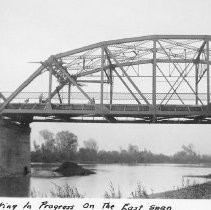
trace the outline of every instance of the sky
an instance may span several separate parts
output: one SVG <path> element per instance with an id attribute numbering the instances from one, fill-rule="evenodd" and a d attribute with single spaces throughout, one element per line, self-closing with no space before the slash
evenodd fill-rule
<path id="1" fill-rule="evenodd" d="M 196 34 L 211 35 L 211 27 L 209 27 L 211 16 L 210 10 L 211 6 L 210 0 L 103 0 L 17 0 L 0 0 L 0 60 L 1 64 L 0 71 L 1 75 L 0 80 L 0 91 L 13 91 L 29 76 L 37 69 L 39 65 L 28 63 L 32 61 L 43 61 L 53 54 L 56 54 L 98 42 L 103 41 L 121 38 L 142 36 L 156 34 Z M 46 123 L 32 123 L 31 140 L 42 141 L 38 134 L 40 129 L 49 129 L 55 133 L 61 130 L 69 130 L 77 135 L 81 146 L 83 141 L 93 137 L 98 142 L 100 149 L 111 150 L 121 147 L 126 148 L 129 143 L 138 145 L 141 149 L 146 148 L 157 153 L 171 154 L 179 150 L 183 144 L 187 144 L 192 143 L 195 147 L 196 151 L 200 153 L 211 154 L 211 138 L 210 125 L 144 125 L 102 124 Z"/>

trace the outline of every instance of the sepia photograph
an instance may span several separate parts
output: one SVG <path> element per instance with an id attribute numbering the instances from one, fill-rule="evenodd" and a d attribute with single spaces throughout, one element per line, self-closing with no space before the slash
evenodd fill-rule
<path id="1" fill-rule="evenodd" d="M 38 0 L 0 0 L 0 170 L 0 197 L 13 198 L 46 198 L 149 199 L 211 199 L 211 49 L 211 29 L 210 25 L 211 15 L 211 1 L 185 0 Z M 134 210 L 138 208 L 124 204 L 123 210 Z M 172 210 L 166 207 L 152 208 L 149 210 Z M 8 207 L 1 204 L 0 209 Z"/>

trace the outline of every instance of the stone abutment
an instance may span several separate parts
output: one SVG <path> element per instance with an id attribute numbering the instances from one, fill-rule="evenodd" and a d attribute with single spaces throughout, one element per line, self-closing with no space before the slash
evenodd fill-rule
<path id="1" fill-rule="evenodd" d="M 29 126 L 25 125 L 21 125 L 5 120 L 0 119 L 0 177 L 12 177 L 23 176 L 27 175 L 30 171 L 30 132 L 31 130 Z"/>

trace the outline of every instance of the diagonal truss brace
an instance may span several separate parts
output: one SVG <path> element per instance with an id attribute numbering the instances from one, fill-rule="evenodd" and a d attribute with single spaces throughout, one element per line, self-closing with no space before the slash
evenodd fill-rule
<path id="1" fill-rule="evenodd" d="M 182 77 L 178 77 L 175 82 L 174 82 L 172 86 L 168 92 L 165 96 L 161 103 L 162 104 L 165 100 L 167 97 L 169 93 L 170 95 L 171 90 L 175 89 L 174 90 L 176 91 L 179 87 L 181 83 L 183 80 L 180 81 L 176 88 L 174 88 L 180 79 Z M 181 74 L 183 74 L 189 66 L 190 64 L 190 63 L 184 68 L 186 69 L 182 70 Z"/>
<path id="2" fill-rule="evenodd" d="M 116 74 L 118 77 L 122 82 L 131 94 L 137 102 L 139 104 L 141 104 L 139 100 L 135 95 L 130 89 L 123 79 L 122 79 L 121 75 L 117 72 L 115 68 L 113 70 Z"/>
<path id="3" fill-rule="evenodd" d="M 183 78 L 179 83 L 178 80 L 179 82 L 180 76 L 175 82 L 173 85 L 173 87 L 176 86 L 175 91 L 177 91 L 177 90 L 180 86 L 183 81 Z M 191 70 L 192 70 L 193 66 L 194 65 L 192 65 L 186 74 L 187 76 Z M 168 99 L 166 103 L 167 104 L 172 97 L 173 95 L 173 93 L 171 93 L 171 95 Z M 188 64 L 184 70 L 182 71 L 182 75 L 183 74 L 190 64 Z M 170 92 L 169 90 L 168 94 Z M 178 84 L 176 83 L 178 82 Z M 177 84 L 177 87 L 176 85 Z"/>
<path id="4" fill-rule="evenodd" d="M 199 83 L 207 71 L 207 67 L 206 70 L 205 68 L 201 76 L 199 76 L 199 78 L 197 82 L 198 85 Z"/>
<path id="5" fill-rule="evenodd" d="M 180 74 L 180 78 L 181 76 L 183 81 L 184 80 L 189 87 L 196 96 L 201 103 L 202 103 L 200 99 L 198 97 L 196 93 L 192 87 L 183 75 L 183 71 L 182 73 L 175 64 L 174 62 L 173 64 L 175 68 L 178 72 Z M 165 53 L 171 62 L 171 58 L 164 48 L 158 40 L 158 42 L 159 44 L 162 49 Z"/>
<path id="6" fill-rule="evenodd" d="M 173 89 L 173 92 L 177 95 L 179 99 L 182 103 L 184 105 L 185 105 L 183 101 L 178 94 L 174 88 L 165 75 L 158 65 L 156 65 L 159 70 L 164 78 L 165 78 L 169 85 L 170 85 L 171 89 Z"/>
<path id="7" fill-rule="evenodd" d="M 112 70 L 115 72 L 118 77 L 122 82 L 131 94 L 137 102 L 139 104 L 141 104 L 139 100 L 131 90 L 127 84 L 125 82 L 120 75 L 116 70 L 114 66 Z M 110 58 L 106 49 L 105 48 L 106 55 L 110 65 L 111 67 L 112 65 Z"/>
<path id="8" fill-rule="evenodd" d="M 5 101 L 7 100 L 4 95 L 0 92 L 0 98 L 4 99 L 2 100 Z"/>
<path id="9" fill-rule="evenodd" d="M 41 74 L 41 73 L 45 68 L 45 66 L 43 65 L 41 66 L 26 80 L 10 95 L 0 108 L 0 115 L 1 113 L 6 106 L 22 91 L 26 86 L 30 84 L 32 80 L 36 78 L 37 76 Z"/>
<path id="10" fill-rule="evenodd" d="M 91 104 L 94 104 L 93 100 L 89 97 L 87 93 L 79 86 L 73 77 L 71 77 L 71 76 L 64 67 L 60 64 L 59 63 L 56 59 L 53 59 L 54 63 L 59 70 L 65 75 L 72 84 L 76 86 L 83 95 L 89 100 Z"/>
<path id="11" fill-rule="evenodd" d="M 123 67 L 118 61 L 107 47 L 104 48 L 107 50 L 107 51 L 110 57 L 114 60 L 116 64 L 122 71 L 124 75 L 125 75 L 132 85 L 136 90 L 142 98 L 146 103 L 147 105 L 151 105 L 150 104 L 143 94 L 140 90 L 132 80 L 124 69 Z"/>
<path id="12" fill-rule="evenodd" d="M 70 82 L 78 88 L 80 92 L 82 92 L 83 95 L 89 100 L 91 104 L 94 104 L 94 102 L 77 83 L 74 78 L 71 77 L 71 76 L 64 67 L 60 64 L 59 63 L 55 58 L 54 60 L 53 60 L 56 65 L 57 68 L 61 70 L 64 75 L 68 78 Z M 105 119 L 112 122 L 116 122 L 117 120 L 113 117 L 108 117 L 104 115 L 102 115 Z M 106 112 L 107 110 L 107 109 L 104 105 L 103 108 Z M 96 106 L 94 107 L 98 110 L 99 108 Z M 62 88 L 64 85 L 61 86 L 61 87 Z M 57 90 L 55 91 L 58 91 L 58 87 Z"/>
<path id="13" fill-rule="evenodd" d="M 59 84 L 51 94 L 51 99 L 57 94 L 58 94 L 60 102 L 61 103 L 62 103 L 61 96 L 60 98 L 59 91 L 66 85 L 64 84 L 60 84 L 60 86 Z"/>
<path id="14" fill-rule="evenodd" d="M 204 41 L 200 48 L 197 56 L 195 60 L 195 63 L 199 63 L 200 59 L 200 57 L 203 51 L 206 44 L 206 41 Z"/>

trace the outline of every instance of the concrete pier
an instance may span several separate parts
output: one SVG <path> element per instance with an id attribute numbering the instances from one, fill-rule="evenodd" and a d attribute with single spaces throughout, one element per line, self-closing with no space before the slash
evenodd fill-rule
<path id="1" fill-rule="evenodd" d="M 30 176 L 21 176 L 17 177 L 0 177 L 0 197 L 26 197 L 30 196 Z"/>
<path id="2" fill-rule="evenodd" d="M 12 177 L 23 176 L 30 172 L 30 132 L 31 130 L 29 126 L 18 125 L 18 124 L 4 120 L 0 119 L 0 177 Z"/>

